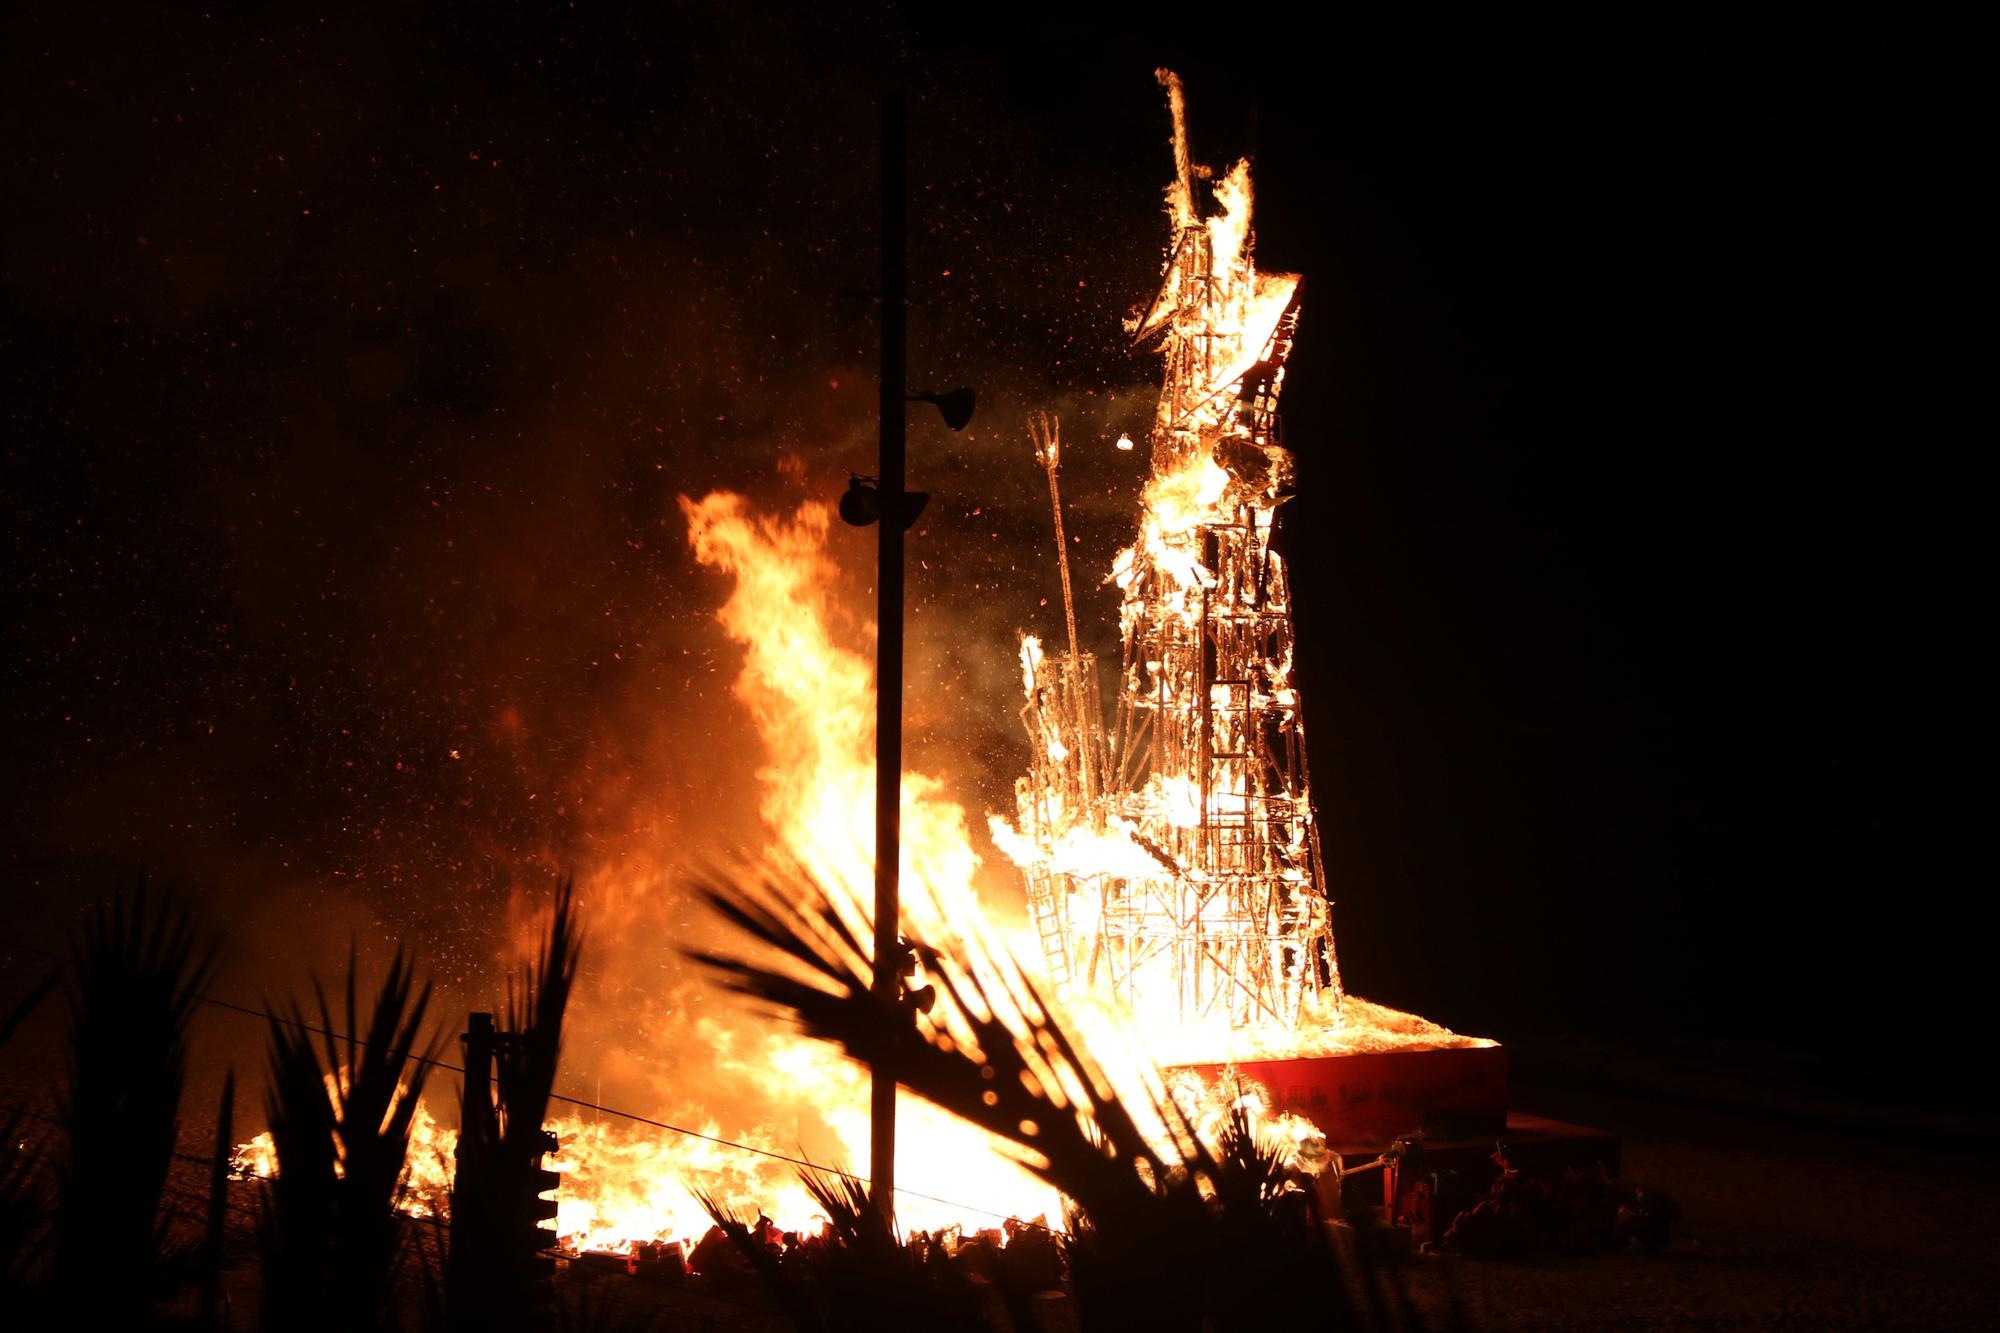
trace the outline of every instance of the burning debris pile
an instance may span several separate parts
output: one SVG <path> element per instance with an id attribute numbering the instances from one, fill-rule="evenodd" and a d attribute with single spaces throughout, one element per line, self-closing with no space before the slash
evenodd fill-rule
<path id="1" fill-rule="evenodd" d="M 1253 256 L 1248 161 L 1219 175 L 1190 161 L 1180 81 L 1162 71 L 1172 107 L 1177 175 L 1167 194 L 1173 238 L 1163 283 L 1151 306 L 1129 326 L 1139 341 L 1158 341 L 1166 363 L 1136 541 L 1118 556 L 1110 576 L 1122 592 L 1115 720 L 1103 725 L 1096 658 L 1079 649 L 1066 553 L 1061 556 L 1070 649 L 1051 655 L 1031 636 L 1021 646 L 1031 769 L 1017 784 L 1018 825 L 992 820 L 995 839 L 1023 869 L 1050 980 L 1069 991 L 1106 996 L 1153 1026 L 1287 1030 L 1336 1017 L 1342 995 L 1308 779 L 1303 714 L 1291 677 L 1294 635 L 1285 565 L 1272 542 L 1294 470 L 1275 411 L 1299 315 L 1297 275 L 1258 273 Z M 1034 426 L 1037 457 L 1048 472 L 1062 550 L 1058 429 L 1045 421 Z"/>

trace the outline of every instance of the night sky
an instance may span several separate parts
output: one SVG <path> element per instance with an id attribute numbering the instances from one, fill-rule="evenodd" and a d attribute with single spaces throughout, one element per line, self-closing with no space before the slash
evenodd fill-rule
<path id="1" fill-rule="evenodd" d="M 1028 9 L 743 17 L 733 8 L 465 6 L 288 11 L 31 7 L 4 20 L 4 340 L 9 922 L 25 938 L 60 940 L 75 904 L 147 872 L 194 891 L 239 947 L 245 985 L 291 985 L 355 933 L 416 939 L 448 980 L 482 976 L 519 894 L 561 870 L 754 847 L 757 740 L 729 691 L 738 659 L 710 621 L 724 586 L 692 565 L 674 497 L 728 486 L 785 509 L 872 468 L 874 386 L 874 271 L 874 95 L 893 76 L 912 89 L 912 383 L 977 386 L 981 413 L 964 437 L 913 416 L 911 481 L 937 497 L 911 548 L 911 761 L 950 770 L 969 810 L 1006 809 L 1021 762 L 1013 634 L 1057 629 L 1044 488 L 1020 424 L 1031 408 L 1064 414 L 1077 564 L 1090 585 L 1127 538 L 1144 458 L 1109 446 L 1147 421 L 1158 365 L 1127 347 L 1118 321 L 1151 297 L 1166 236 L 1167 120 L 1152 69 L 1170 62 L 1186 77 L 1198 157 L 1255 154 L 1261 264 L 1305 274 L 1304 318 L 1284 401 L 1303 492 L 1285 514 L 1301 629 L 1300 672 L 1343 967 L 1354 990 L 1480 1033 L 1712 1039 L 1812 1054 L 1914 1028 L 1916 1054 L 1952 1046 L 1973 993 L 1972 870 L 1951 853 L 1978 804 L 1958 772 L 1977 740 L 1957 697 L 1978 601 L 1940 610 L 1952 544 L 1938 387 L 1970 359 L 1942 336 L 1945 88 L 1889 34 L 1753 31 L 1686 20 L 1595 29 L 1287 29 L 1276 10 L 1245 16 L 1246 30 Z M 835 532 L 857 621 L 867 614 L 871 537 Z M 1116 599 L 1096 589 L 1080 609 L 1108 648 Z"/>

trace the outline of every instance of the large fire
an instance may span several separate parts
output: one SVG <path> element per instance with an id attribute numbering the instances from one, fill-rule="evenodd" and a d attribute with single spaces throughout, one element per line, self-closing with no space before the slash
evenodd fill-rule
<path id="1" fill-rule="evenodd" d="M 1166 371 L 1151 433 L 1152 472 L 1141 494 L 1138 538 L 1118 555 L 1107 580 L 1121 590 L 1116 721 L 1104 724 L 1094 656 L 1082 652 L 1071 613 L 1068 651 L 1051 657 L 1033 637 L 1021 647 L 1031 767 L 1017 787 L 1017 825 L 994 818 L 994 839 L 1023 870 L 1050 977 L 1069 995 L 1133 1014 L 1173 1060 L 1223 1061 L 1273 1045 L 1287 1053 L 1344 1042 L 1340 984 L 1308 775 L 1302 705 L 1292 681 L 1294 632 L 1286 566 L 1274 543 L 1280 506 L 1291 494 L 1294 458 L 1282 443 L 1276 408 L 1299 315 L 1297 276 L 1259 272 L 1253 258 L 1249 162 L 1216 173 L 1190 160 L 1180 81 L 1163 70 L 1173 121 L 1176 176 L 1166 195 L 1173 240 L 1160 293 L 1130 327 L 1140 340 L 1159 340 Z M 1059 431 L 1047 423 L 1036 432 L 1037 457 L 1049 474 L 1065 590 L 1070 579 L 1060 535 Z"/>
<path id="2" fill-rule="evenodd" d="M 696 558 L 735 581 L 717 619 L 745 656 L 736 691 L 765 743 L 761 810 L 776 851 L 810 872 L 865 939 L 872 905 L 873 673 L 862 654 L 836 641 L 832 606 L 838 573 L 824 546 L 833 515 L 824 503 L 809 502 L 789 516 L 757 515 L 739 495 L 719 492 L 680 502 Z M 588 1111 L 551 1118 L 562 1149 L 550 1164 L 559 1172 L 557 1234 L 568 1249 L 617 1248 L 634 1241 L 698 1237 L 711 1225 L 692 1195 L 697 1187 L 794 1230 L 814 1231 L 816 1208 L 797 1179 L 796 1157 L 856 1169 L 866 1163 L 869 1140 L 867 1072 L 825 1045 L 740 1014 L 720 1011 L 696 1017 L 675 1039 L 707 1052 L 706 1089 L 735 1085 L 783 1089 L 783 1100 L 811 1107 L 834 1141 L 799 1147 L 772 1125 L 730 1140 L 721 1121 L 702 1110 L 702 1089 L 689 1089 L 674 1121 L 695 1134 L 666 1132 Z M 1060 1219 L 1060 1199 L 1016 1163 L 998 1141 L 922 1101 L 906 1097 L 899 1102 L 898 1215 L 908 1228 L 990 1227 L 1009 1217 Z M 972 878 L 978 863 L 965 812 L 932 776 L 905 773 L 903 857 L 907 919 L 930 939 L 949 940 L 983 929 Z M 411 1194 L 418 1203 L 448 1195 L 454 1134 L 425 1107 L 415 1123 Z M 238 1152 L 242 1168 L 264 1175 L 276 1167 L 268 1134 Z M 735 1145 L 752 1140 L 768 1157 Z"/>
<path id="3" fill-rule="evenodd" d="M 1170 1095 L 1196 1124 L 1217 1125 L 1226 1106 L 1240 1103 L 1298 1166 L 1318 1168 L 1311 1124 L 1269 1111 L 1259 1088 L 1219 1092 L 1159 1066 L 1473 1043 L 1419 1019 L 1341 994 L 1304 765 L 1283 563 L 1269 544 L 1291 464 L 1276 438 L 1275 401 L 1297 313 L 1297 278 L 1259 274 L 1251 261 L 1249 165 L 1205 175 L 1188 162 L 1178 82 L 1170 80 L 1178 172 L 1167 201 L 1175 238 L 1162 294 L 1134 331 L 1164 336 L 1169 365 L 1136 538 L 1108 575 L 1124 593 L 1118 719 L 1109 734 L 1101 722 L 1095 659 L 1080 649 L 1071 606 L 1068 651 L 1051 654 L 1033 637 L 1020 646 L 1033 765 L 1016 819 L 990 818 L 993 840 L 1027 878 L 1033 926 L 1002 927 L 979 901 L 971 820 L 939 776 L 904 772 L 902 866 L 906 920 L 916 934 L 984 956 L 1009 951 L 1064 1010 L 1134 1110 Z M 655 1041 L 703 1053 L 700 1084 L 677 1088 L 671 1104 L 630 1108 L 682 1127 L 670 1131 L 590 1108 L 556 1115 L 559 1240 L 574 1251 L 702 1235 L 710 1223 L 692 1194 L 697 1188 L 796 1230 L 814 1230 L 816 1208 L 798 1181 L 796 1158 L 865 1169 L 869 1139 L 867 1072 L 826 1045 L 712 1001 L 694 1001 Z M 744 496 L 720 491 L 678 502 L 695 559 L 732 582 L 715 619 L 743 657 L 733 691 L 763 742 L 759 808 L 773 858 L 809 871 L 860 940 L 873 937 L 873 673 L 863 652 L 842 640 L 829 505 L 810 501 L 787 513 L 761 512 Z M 905 1228 L 989 1227 L 1008 1217 L 1060 1221 L 1060 1199 L 996 1140 L 919 1100 L 899 1103 L 897 1213 Z M 413 1208 L 435 1210 L 449 1192 L 454 1132 L 424 1108 L 416 1121 L 411 1166 Z M 768 1106 L 809 1108 L 821 1140 L 800 1144 L 798 1117 L 724 1122 L 711 1108 L 727 1088 L 759 1088 Z M 582 888 L 585 910 L 646 892 L 602 867 Z M 1224 621 L 1236 628 L 1235 655 L 1222 673 L 1202 640 Z M 268 1135 L 241 1148 L 239 1165 L 263 1175 L 276 1167 Z M 1035 440 L 1054 492 L 1060 445 L 1052 423 Z M 675 950 L 673 938 L 624 947 Z"/>

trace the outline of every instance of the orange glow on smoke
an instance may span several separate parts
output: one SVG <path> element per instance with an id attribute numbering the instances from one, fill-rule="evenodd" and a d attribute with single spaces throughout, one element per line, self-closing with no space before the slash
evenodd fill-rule
<path id="1" fill-rule="evenodd" d="M 740 495 L 720 491 L 678 501 L 695 560 L 729 582 L 715 621 L 741 656 L 732 694 L 762 742 L 757 808 L 772 857 L 810 871 L 857 939 L 872 939 L 874 800 L 872 630 L 841 611 L 838 568 L 826 548 L 834 514 L 827 504 L 808 501 L 789 513 L 760 512 Z M 588 930 L 583 1005 L 593 969 L 610 963 L 641 979 L 647 1008 L 599 1054 L 605 1072 L 654 1087 L 659 1101 L 630 1107 L 696 1131 L 852 1169 L 866 1169 L 868 1074 L 835 1050 L 687 984 L 670 966 L 695 932 L 676 896 L 684 867 L 670 842 L 654 858 L 588 867 L 581 894 Z M 1306 1121 L 1267 1112 L 1270 1099 L 1253 1086 L 1224 1093 L 1158 1066 L 1485 1043 L 1329 989 L 1303 998 L 1301 1019 L 1290 1026 L 1191 1025 L 1141 994 L 1126 1004 L 1080 986 L 1066 996 L 1066 1018 L 1138 1116 L 1151 1096 L 1171 1097 L 1209 1135 L 1235 1100 L 1300 1169 L 1319 1170 L 1324 1146 Z M 700 1237 L 710 1223 L 691 1195 L 698 1188 L 787 1229 L 816 1230 L 815 1211 L 790 1162 L 560 1104 L 548 1126 L 560 1137 L 557 1235 L 572 1250 L 621 1248 L 630 1242 Z M 1216 424 L 1237 399 L 1211 394 L 1168 422 L 1191 446 L 1160 452 L 1141 499 L 1138 534 L 1109 572 L 1120 590 L 1149 589 L 1148 613 L 1197 620 L 1215 576 L 1201 564 L 1196 533 L 1239 504 L 1242 483 L 1215 454 Z M 1060 1219 L 1060 1200 L 995 1139 L 912 1097 L 899 1107 L 898 1212 L 905 1229 L 994 1226 L 1004 1217 Z M 1045 951 L 1032 930 L 997 928 L 978 900 L 971 819 L 938 776 L 907 770 L 902 780 L 904 917 L 911 931 L 979 962 L 1008 952 L 1036 977 Z M 1042 845 L 1000 816 L 988 819 L 994 843 L 1020 871 L 1130 879 L 1159 874 L 1159 860 L 1135 839 L 1138 819 L 1189 829 L 1218 811 L 1187 778 L 1161 775 L 1129 796 L 1125 817 L 1074 823 Z M 1296 294 L 1296 277 L 1256 273 L 1250 262 L 1251 183 L 1247 163 L 1238 163 L 1212 185 L 1217 208 L 1203 223 L 1216 271 L 1237 285 L 1218 293 L 1209 334 L 1220 384 L 1238 381 L 1267 351 Z M 435 1211 L 448 1193 L 455 1133 L 421 1108 L 413 1128 L 411 1211 Z M 241 1168 L 267 1175 L 276 1165 L 267 1134 L 238 1150 Z M 1185 165 L 1167 200 L 1180 226 L 1196 225 Z M 1024 685 L 1034 697 L 1044 648 L 1032 637 L 1021 644 Z M 1278 706 L 1293 705 L 1288 648 L 1271 693 Z M 577 1006 L 571 1017 L 603 1028 L 618 1019 Z M 510 707 L 494 726 L 518 734 L 521 717 Z M 789 454 L 780 471 L 802 481 L 804 460 Z M 532 940 L 540 923 L 521 919 L 517 934 Z M 950 1029 L 951 1014 L 918 1020 Z M 1049 762 L 1068 757 L 1051 737 Z"/>

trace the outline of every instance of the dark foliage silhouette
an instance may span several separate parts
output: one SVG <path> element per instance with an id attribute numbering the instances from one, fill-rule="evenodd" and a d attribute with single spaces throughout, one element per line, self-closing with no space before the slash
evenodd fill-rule
<path id="1" fill-rule="evenodd" d="M 800 1171 L 800 1179 L 827 1220 L 827 1232 L 785 1252 L 771 1246 L 717 1197 L 696 1190 L 699 1202 L 801 1330 L 836 1333 L 895 1328 L 935 1329 L 942 1333 L 977 1333 L 988 1328 L 979 1294 L 967 1274 L 938 1247 L 926 1244 L 904 1245 L 890 1227 L 862 1180 L 840 1171 Z"/>
<path id="2" fill-rule="evenodd" d="M 356 996 L 356 962 L 351 949 L 340 1022 L 315 977 L 319 1024 L 309 1025 L 296 1001 L 287 1016 L 269 1014 L 268 1118 L 277 1156 L 276 1178 L 266 1186 L 259 1224 L 262 1265 L 262 1322 L 271 1333 L 351 1333 L 395 1326 L 395 1284 L 405 1257 L 403 1220 L 395 1210 L 404 1178 L 411 1123 L 436 1052 L 436 1038 L 419 1047 L 430 996 L 430 984 L 417 987 L 412 964 L 399 948 L 363 1026 Z"/>
<path id="3" fill-rule="evenodd" d="M 82 1326 L 138 1327 L 148 1319 L 166 1245 L 159 1203 L 174 1154 L 186 1064 L 186 1035 L 194 1008 L 215 964 L 216 945 L 201 938 L 183 907 L 150 891 L 143 880 L 135 892 L 89 911 L 76 937 L 70 1003 L 69 1065 L 59 1114 L 67 1145 L 58 1166 L 53 1280 Z M 121 1274 L 117 1283 L 100 1280 L 105 1271 Z"/>
<path id="4" fill-rule="evenodd" d="M 1084 1050 L 1067 1033 L 1017 966 L 971 941 L 915 941 L 938 965 L 928 969 L 941 1001 L 928 1021 L 873 994 L 866 948 L 831 907 L 823 890 L 800 873 L 763 872 L 738 878 L 714 878 L 700 890 L 711 907 L 769 955 L 756 959 L 730 954 L 701 956 L 732 989 L 774 1004 L 816 1035 L 892 1072 L 900 1085 L 1017 1146 L 1029 1166 L 1074 1202 L 1066 1251 L 1071 1292 L 1084 1329 L 1250 1330 L 1309 1325 L 1320 1328 L 1407 1327 L 1417 1323 L 1409 1303 L 1385 1274 L 1343 1258 L 1311 1215 L 1309 1199 L 1284 1188 L 1275 1158 L 1260 1149 L 1240 1113 L 1213 1148 L 1202 1143 L 1170 1101 L 1150 1109 L 1168 1125 L 1171 1148 L 1155 1147 Z"/>
<path id="5" fill-rule="evenodd" d="M 0 1308 L 19 1308 L 35 1270 L 34 1238 L 46 1219 L 49 1206 L 41 1186 L 44 1171 L 41 1146 L 24 1132 L 25 1108 L 17 1105 L 0 1109 Z M 59 986 L 60 976 L 50 973 L 0 1019 L 0 1047 L 4 1047 L 30 1015 Z"/>

